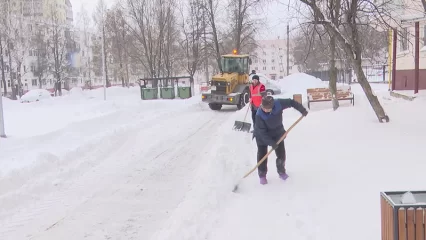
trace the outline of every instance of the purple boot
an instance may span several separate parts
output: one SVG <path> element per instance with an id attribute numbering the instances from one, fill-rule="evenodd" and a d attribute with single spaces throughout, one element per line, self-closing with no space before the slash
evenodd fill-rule
<path id="1" fill-rule="evenodd" d="M 268 183 L 267 179 L 265 178 L 267 177 L 260 177 L 260 184 L 264 185 Z"/>
<path id="2" fill-rule="evenodd" d="M 284 174 L 279 174 L 279 177 L 283 180 L 285 180 L 289 177 L 287 173 L 282 173 Z"/>

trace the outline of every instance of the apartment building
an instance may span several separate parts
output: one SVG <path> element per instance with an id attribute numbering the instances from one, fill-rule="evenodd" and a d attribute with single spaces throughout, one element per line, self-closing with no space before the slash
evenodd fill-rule
<path id="1" fill-rule="evenodd" d="M 44 52 L 49 51 L 44 44 L 37 44 L 40 42 L 47 42 L 47 29 L 52 26 L 53 22 L 52 16 L 56 17 L 54 23 L 61 29 L 64 37 L 73 41 L 67 41 L 65 48 L 66 60 L 72 68 L 69 74 L 70 79 L 62 79 L 63 87 L 67 87 L 67 84 L 75 84 L 79 81 L 76 79 L 79 75 L 79 62 L 75 60 L 79 59 L 80 49 L 80 41 L 79 31 L 73 27 L 73 15 L 72 6 L 69 0 L 0 0 L 0 3 L 3 11 L 2 14 L 8 14 L 9 24 L 15 29 L 19 29 L 19 34 L 23 35 L 24 42 L 20 44 L 11 42 L 12 48 L 18 48 L 22 49 L 18 60 L 16 55 L 9 56 L 9 52 L 5 49 L 3 56 L 5 67 L 6 79 L 9 95 L 11 91 L 11 77 L 17 85 L 17 80 L 20 76 L 21 82 L 19 89 L 21 94 L 29 90 L 42 87 L 53 91 L 55 84 L 53 73 L 53 67 L 51 63 L 47 65 Z M 40 71 L 43 71 L 42 76 L 42 80 L 40 84 L 39 77 Z M 21 66 L 19 70 L 17 61 L 21 62 Z M 3 82 L 0 85 L 3 89 Z"/>
<path id="2" fill-rule="evenodd" d="M 423 13 L 424 11 L 421 1 L 411 0 L 397 0 L 402 3 L 411 7 L 407 8 L 401 8 L 394 12 L 394 18 L 401 23 L 397 26 L 394 26 L 398 32 L 396 36 L 397 37 L 396 46 L 396 59 L 392 59 L 396 64 L 396 72 L 395 77 L 394 90 L 414 90 L 415 78 L 415 22 L 419 22 L 419 35 L 420 39 L 419 44 L 419 89 L 426 89 L 426 15 Z M 393 45 L 389 47 L 392 49 Z"/>
<path id="3" fill-rule="evenodd" d="M 277 39 L 263 40 L 258 40 L 257 42 L 259 46 L 252 55 L 252 65 L 250 66 L 251 70 L 255 70 L 268 76 L 273 80 L 277 79 L 281 79 L 285 76 L 287 76 L 287 40 L 278 38 Z M 298 72 L 297 66 L 294 65 L 292 56 L 290 54 L 289 59 L 289 74 Z M 291 49 L 291 43 L 290 46 Z"/>

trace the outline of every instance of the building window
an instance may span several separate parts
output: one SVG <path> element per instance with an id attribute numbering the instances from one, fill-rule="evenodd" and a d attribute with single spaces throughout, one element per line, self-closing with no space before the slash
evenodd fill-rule
<path id="1" fill-rule="evenodd" d="M 409 38 L 408 32 L 408 28 L 406 28 L 408 27 L 404 28 L 403 27 L 400 41 L 400 45 L 401 51 L 405 51 L 408 50 L 408 36 Z"/>
<path id="2" fill-rule="evenodd" d="M 265 67 L 264 65 L 263 70 L 266 70 L 266 66 Z"/>
<path id="3" fill-rule="evenodd" d="M 426 25 L 424 25 L 423 30 L 423 45 L 426 46 Z"/>
<path id="4" fill-rule="evenodd" d="M 266 60 L 263 60 L 263 63 L 266 64 Z"/>
<path id="5" fill-rule="evenodd" d="M 32 79 L 32 86 L 37 86 L 37 79 Z"/>
<path id="6" fill-rule="evenodd" d="M 256 72 L 258 69 L 258 67 L 255 67 Z"/>
<path id="7" fill-rule="evenodd" d="M 273 65 L 272 70 L 275 70 L 275 67 Z"/>

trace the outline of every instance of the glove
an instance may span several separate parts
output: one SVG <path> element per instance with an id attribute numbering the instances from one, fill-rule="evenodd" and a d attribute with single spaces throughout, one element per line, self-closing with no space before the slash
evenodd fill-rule
<path id="1" fill-rule="evenodd" d="M 308 115 L 308 111 L 306 110 L 304 110 L 301 114 L 305 117 Z"/>

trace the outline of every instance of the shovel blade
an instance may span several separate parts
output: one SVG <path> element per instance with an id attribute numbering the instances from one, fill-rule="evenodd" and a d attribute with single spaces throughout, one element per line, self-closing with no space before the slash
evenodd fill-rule
<path id="1" fill-rule="evenodd" d="M 251 123 L 239 121 L 235 121 L 233 128 L 233 130 L 246 132 L 250 132 L 251 127 Z"/>

